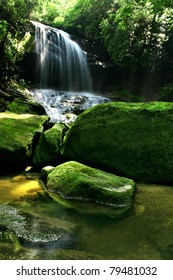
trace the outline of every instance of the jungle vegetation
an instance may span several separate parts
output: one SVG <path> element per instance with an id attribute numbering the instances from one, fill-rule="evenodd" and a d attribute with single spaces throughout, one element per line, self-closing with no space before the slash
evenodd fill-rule
<path id="1" fill-rule="evenodd" d="M 12 76 L 17 76 L 17 64 L 24 54 L 24 50 L 21 43 L 27 31 L 29 20 L 35 20 L 71 32 L 88 40 L 99 41 L 104 45 L 111 58 L 112 62 L 126 69 L 130 74 L 132 83 L 134 75 L 145 73 L 145 75 L 156 75 L 165 69 L 173 70 L 173 0 L 69 0 L 0 0 L 0 81 L 1 85 Z M 173 87 L 169 79 L 169 89 Z"/>

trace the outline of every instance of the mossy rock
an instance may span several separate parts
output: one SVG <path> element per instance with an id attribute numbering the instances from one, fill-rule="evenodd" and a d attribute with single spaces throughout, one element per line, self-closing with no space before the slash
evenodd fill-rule
<path id="1" fill-rule="evenodd" d="M 16 98 L 13 102 L 9 103 L 6 107 L 8 111 L 18 114 L 31 114 L 42 115 L 46 115 L 45 108 L 44 110 L 43 106 L 36 102 L 35 102 L 28 100 L 21 100 Z"/>
<path id="2" fill-rule="evenodd" d="M 67 200 L 82 201 L 111 206 L 120 207 L 131 207 L 133 203 L 133 200 L 135 192 L 135 184 L 132 180 L 107 173 L 97 169 L 93 168 L 87 166 L 74 161 L 70 161 L 62 164 L 54 168 L 52 172 L 49 173 L 47 179 L 46 189 L 50 192 L 58 194 Z"/>
<path id="3" fill-rule="evenodd" d="M 45 116 L 39 116 L 27 114 L 22 114 L 20 115 L 8 112 L 3 112 L 5 113 L 0 113 L 0 133 L 1 137 L 0 142 L 0 160 L 1 170 L 8 169 L 17 169 L 23 167 L 28 164 L 31 159 L 35 142 L 44 129 L 44 125 L 49 121 L 49 117 Z"/>
<path id="4" fill-rule="evenodd" d="M 69 160 L 74 160 L 88 165 L 142 182 L 156 182 L 173 184 L 173 103 L 162 102 L 140 103 L 134 103 L 114 102 L 96 106 L 86 111 L 79 116 L 67 134 L 61 149 L 62 154 Z"/>
<path id="5" fill-rule="evenodd" d="M 53 127 L 43 132 L 36 147 L 33 158 L 33 162 L 34 166 L 40 168 L 44 166 L 51 165 L 53 165 L 57 163 L 59 159 L 60 152 L 59 152 L 65 127 L 63 124 L 55 124 Z"/>

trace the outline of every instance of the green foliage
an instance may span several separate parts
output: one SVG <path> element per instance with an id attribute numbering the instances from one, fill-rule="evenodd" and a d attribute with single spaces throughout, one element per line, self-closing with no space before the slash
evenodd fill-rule
<path id="1" fill-rule="evenodd" d="M 68 12 L 70 8 L 76 4 L 77 0 L 42 0 L 40 5 L 37 6 L 37 9 L 34 10 L 32 14 L 32 18 L 39 21 L 44 22 L 44 23 L 49 25 L 54 26 L 62 25 L 64 21 L 65 17 Z"/>
<path id="2" fill-rule="evenodd" d="M 173 0 L 128 0 L 77 0 L 76 4 L 68 11 L 63 24 L 66 28 L 72 28 L 80 34 L 92 39 L 104 39 L 105 45 L 114 61 L 118 64 L 126 67 L 131 71 L 135 72 L 141 69 L 146 69 L 153 72 L 157 71 L 166 58 L 167 54 L 166 45 L 173 30 Z"/>
<path id="3" fill-rule="evenodd" d="M 159 90 L 158 95 L 158 100 L 167 101 L 173 101 L 173 82 L 172 82 L 170 83 L 169 83 L 165 85 Z"/>
<path id="4" fill-rule="evenodd" d="M 1 42 L 4 38 L 7 32 L 7 29 L 8 25 L 6 20 L 0 20 L 0 40 Z"/>
<path id="5" fill-rule="evenodd" d="M 173 6 L 172 1 L 154 1 L 142 0 L 138 1 L 132 0 L 126 1 L 120 0 L 118 1 L 119 7 L 115 12 L 115 7 L 112 3 L 112 7 L 109 11 L 107 18 L 101 22 L 101 32 L 108 50 L 113 58 L 118 64 L 127 66 L 128 64 L 131 70 L 135 71 L 140 68 L 148 69 L 151 71 L 157 71 L 165 56 L 165 45 L 168 40 L 173 27 Z"/>
<path id="6" fill-rule="evenodd" d="M 65 21 L 64 23 L 66 27 L 75 26 L 78 32 L 83 34 L 89 38 L 95 38 L 100 37 L 100 22 L 105 18 L 110 7 L 112 2 L 112 0 L 78 0 L 76 4 L 69 12 L 66 16 Z"/>
<path id="7" fill-rule="evenodd" d="M 17 69 L 15 63 L 20 57 L 23 53 L 20 44 L 25 34 L 26 30 L 26 25 L 30 17 L 31 12 L 42 0 L 37 1 L 35 0 L 9 0 L 8 2 L 4 0 L 0 0 L 0 61 L 1 65 L 0 74 L 0 79 L 4 82 L 9 79 L 10 76 L 16 74 Z"/>
<path id="8" fill-rule="evenodd" d="M 0 0 L 0 50 L 1 76 L 6 77 L 10 75 L 15 71 L 14 67 L 17 60 L 21 59 L 24 52 L 24 43 L 29 44 L 29 37 L 24 37 L 26 30 L 26 25 L 29 19 L 40 21 L 46 24 L 67 30 L 68 31 L 77 33 L 89 39 L 95 40 L 99 39 L 104 41 L 106 47 L 115 63 L 125 67 L 130 71 L 135 73 L 140 70 L 146 70 L 152 72 L 157 72 L 164 62 L 169 60 L 169 54 L 172 48 L 168 48 L 173 31 L 173 0 L 79 0 L 8 0 Z"/>

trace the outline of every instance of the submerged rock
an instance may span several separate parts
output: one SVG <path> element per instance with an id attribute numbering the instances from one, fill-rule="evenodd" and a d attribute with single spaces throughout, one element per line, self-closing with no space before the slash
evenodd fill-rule
<path id="1" fill-rule="evenodd" d="M 71 161 L 72 162 L 67 162 L 56 167 L 48 174 L 46 187 L 49 192 L 56 193 L 69 200 L 82 201 L 86 201 L 94 203 L 118 207 L 131 207 L 133 203 L 133 200 L 135 192 L 135 184 L 132 180 L 107 173 L 97 169 L 86 166 L 77 162 Z"/>
<path id="2" fill-rule="evenodd" d="M 34 144 L 38 137 L 43 131 L 44 125 L 48 122 L 49 118 L 48 116 L 39 116 L 27 114 L 19 114 L 21 115 L 7 112 L 3 112 L 5 113 L 0 113 L 0 133 L 1 137 L 0 142 L 0 161 L 1 169 L 18 169 L 26 166 L 31 158 L 33 151 Z"/>
<path id="3" fill-rule="evenodd" d="M 19 203 L 22 201 L 33 201 L 37 199 L 42 197 L 43 198 L 46 196 L 44 191 L 43 188 L 42 182 L 38 179 L 38 174 L 35 178 L 33 174 L 32 177 L 28 177 L 27 174 L 19 174 L 17 175 L 9 175 L 2 178 L 0 176 L 0 203 Z"/>
<path id="4" fill-rule="evenodd" d="M 41 248 L 45 247 L 49 249 L 54 248 L 65 248 L 66 244 L 65 244 L 70 238 L 71 233 L 62 228 L 53 227 L 48 224 L 44 222 L 38 218 L 36 222 L 34 222 L 35 217 L 29 217 L 21 213 L 20 211 L 13 207 L 5 204 L 0 204 L 0 227 L 1 231 L 7 232 L 15 236 L 19 241 L 22 245 L 37 248 Z"/>
<path id="5" fill-rule="evenodd" d="M 173 118 L 173 104 L 164 102 L 142 103 L 130 103 L 116 102 L 99 105 L 87 110 L 79 116 L 71 128 L 67 133 L 65 140 L 61 149 L 62 154 L 69 160 L 74 160 L 109 172 L 127 177 L 142 182 L 147 182 L 172 183 L 173 181 Z"/>

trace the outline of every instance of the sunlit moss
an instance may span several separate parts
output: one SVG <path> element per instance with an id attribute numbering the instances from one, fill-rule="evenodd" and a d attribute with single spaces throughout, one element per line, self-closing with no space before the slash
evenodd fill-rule
<path id="1" fill-rule="evenodd" d="M 26 114 L 18 114 L 7 112 L 3 112 L 5 113 L 0 113 L 0 132 L 1 136 L 0 143 L 0 150 L 1 158 L 0 156 L 1 169 L 3 168 L 8 170 L 8 168 L 14 168 L 18 169 L 23 166 L 26 167 L 26 162 L 28 163 L 33 151 L 34 143 L 35 139 L 42 133 L 44 124 L 49 121 L 49 117 L 45 116 L 41 116 Z"/>
<path id="2" fill-rule="evenodd" d="M 68 200 L 81 201 L 86 202 L 90 202 L 103 205 L 118 207 L 124 209 L 132 206 L 135 193 L 135 185 L 134 181 L 126 178 L 121 177 L 93 168 L 87 166 L 74 161 L 70 161 L 60 165 L 54 168 L 52 172 L 48 174 L 46 187 L 49 192 L 56 193 Z"/>
<path id="3" fill-rule="evenodd" d="M 67 134 L 61 149 L 62 154 L 68 159 L 77 161 L 109 172 L 130 178 L 136 181 L 143 182 L 173 183 L 173 143 L 171 139 L 173 138 L 173 104 L 165 102 L 137 103 L 112 102 L 96 106 L 87 110 L 79 116 Z"/>

